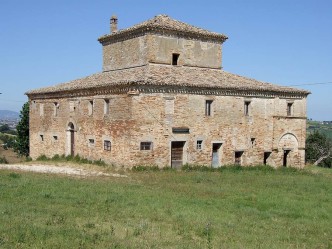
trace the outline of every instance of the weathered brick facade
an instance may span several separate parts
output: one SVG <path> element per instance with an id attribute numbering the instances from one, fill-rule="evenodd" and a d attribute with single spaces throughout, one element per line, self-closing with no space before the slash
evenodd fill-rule
<path id="1" fill-rule="evenodd" d="M 221 70 L 222 44 L 228 37 L 200 29 L 164 16 L 158 16 L 143 23 L 124 30 L 115 31 L 98 39 L 103 44 L 103 72 L 67 83 L 35 90 L 28 92 L 30 104 L 30 156 L 34 159 L 43 154 L 49 157 L 59 154 L 74 155 L 78 154 L 82 157 L 130 167 L 137 165 L 179 166 L 186 163 L 219 166 L 237 163 L 244 165 L 268 164 L 274 166 L 289 166 L 300 167 L 304 166 L 306 125 L 306 97 L 309 93 L 302 90 L 274 85 L 235 75 Z"/>

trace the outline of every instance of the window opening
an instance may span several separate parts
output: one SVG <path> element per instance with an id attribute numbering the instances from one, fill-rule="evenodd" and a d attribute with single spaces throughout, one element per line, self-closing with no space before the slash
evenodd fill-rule
<path id="1" fill-rule="evenodd" d="M 287 116 L 291 116 L 292 114 L 292 109 L 293 103 L 287 103 Z"/>
<path id="2" fill-rule="evenodd" d="M 53 140 L 56 141 L 58 140 L 58 136 L 53 136 Z"/>
<path id="3" fill-rule="evenodd" d="M 204 141 L 200 140 L 197 140 L 196 147 L 197 150 L 201 150 L 202 148 L 202 142 Z"/>
<path id="4" fill-rule="evenodd" d="M 140 145 L 140 150 L 152 150 L 152 142 L 141 142 Z"/>
<path id="5" fill-rule="evenodd" d="M 54 102 L 54 117 L 57 117 L 58 115 L 59 103 L 58 102 Z"/>
<path id="6" fill-rule="evenodd" d="M 111 151 L 111 142 L 108 140 L 104 140 L 104 150 L 109 151 Z"/>
<path id="7" fill-rule="evenodd" d="M 91 115 L 93 114 L 93 110 L 94 104 L 92 100 L 90 102 L 89 100 L 88 109 L 88 114 Z"/>
<path id="8" fill-rule="evenodd" d="M 110 104 L 109 103 L 109 99 L 105 99 L 104 102 L 104 115 L 108 115 L 109 114 L 109 110 Z"/>
<path id="9" fill-rule="evenodd" d="M 40 135 L 41 142 L 42 141 L 44 141 L 44 135 Z"/>
<path id="10" fill-rule="evenodd" d="M 255 138 L 251 138 L 251 147 L 254 147 L 255 145 Z"/>
<path id="11" fill-rule="evenodd" d="M 70 101 L 69 104 L 69 106 L 70 112 L 74 112 L 76 108 L 75 107 L 75 102 L 74 101 Z"/>
<path id="12" fill-rule="evenodd" d="M 95 141 L 94 139 L 89 139 L 89 143 L 90 145 L 94 145 Z"/>
<path id="13" fill-rule="evenodd" d="M 172 56 L 172 65 L 178 65 L 178 62 L 180 54 L 173 53 Z"/>
<path id="14" fill-rule="evenodd" d="M 212 102 L 214 101 L 210 100 L 206 100 L 205 107 L 205 115 L 207 116 L 211 116 L 212 112 Z"/>
<path id="15" fill-rule="evenodd" d="M 249 106 L 251 102 L 249 101 L 245 101 L 244 104 L 244 112 L 245 116 L 249 116 Z"/>
<path id="16" fill-rule="evenodd" d="M 43 116 L 44 114 L 44 104 L 41 103 L 40 106 L 40 116 Z"/>

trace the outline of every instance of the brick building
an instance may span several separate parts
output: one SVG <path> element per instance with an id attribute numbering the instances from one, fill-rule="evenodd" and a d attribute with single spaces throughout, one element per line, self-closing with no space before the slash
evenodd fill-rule
<path id="1" fill-rule="evenodd" d="M 84 78 L 53 86 L 29 91 L 28 95 L 30 104 L 30 156 L 34 159 L 41 155 L 51 157 L 56 154 L 76 155 L 93 160 L 102 160 L 106 162 L 129 167 L 136 165 L 151 165 L 179 167 L 185 163 L 208 165 L 216 167 L 235 163 L 245 165 L 268 164 L 274 166 L 291 166 L 300 167 L 304 165 L 306 128 L 306 98 L 309 92 L 293 88 L 280 86 L 251 79 L 230 73 L 222 70 L 222 43 L 228 38 L 224 35 L 212 32 L 172 19 L 164 15 L 160 15 L 127 29 L 117 30 L 117 17 L 111 17 L 111 33 L 100 37 L 99 41 L 103 47 L 103 71 Z"/>

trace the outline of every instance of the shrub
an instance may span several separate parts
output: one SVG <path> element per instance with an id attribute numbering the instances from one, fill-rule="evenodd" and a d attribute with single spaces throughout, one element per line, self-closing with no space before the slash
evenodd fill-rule
<path id="1" fill-rule="evenodd" d="M 65 162 L 71 162 L 85 164 L 94 164 L 100 166 L 105 166 L 109 165 L 107 164 L 103 161 L 100 159 L 101 160 L 96 160 L 94 161 L 83 158 L 82 158 L 78 155 L 77 155 L 74 157 L 70 155 L 67 156 L 63 155 L 61 155 L 61 156 L 57 154 L 52 157 L 53 158 L 48 158 L 47 156 L 43 155 L 39 156 L 36 160 L 37 161 L 48 161 Z"/>
<path id="2" fill-rule="evenodd" d="M 0 139 L 3 143 L 3 147 L 6 151 L 9 148 L 13 148 L 15 143 L 15 136 L 12 136 L 4 134 L 0 134 Z"/>
<path id="3" fill-rule="evenodd" d="M 49 159 L 49 158 L 45 156 L 47 155 L 41 155 L 35 160 L 38 161 L 48 161 Z"/>
<path id="4" fill-rule="evenodd" d="M 52 161 L 60 161 L 61 159 L 61 157 L 57 154 L 52 157 Z"/>
<path id="5" fill-rule="evenodd" d="M 107 164 L 103 161 L 101 159 L 97 160 L 96 160 L 92 163 L 97 165 L 100 166 L 107 166 Z"/>
<path id="6" fill-rule="evenodd" d="M 154 165 L 150 166 L 139 165 L 137 166 L 132 167 L 132 169 L 130 170 L 137 172 L 152 171 L 160 171 L 160 168 L 159 167 Z"/>
<path id="7" fill-rule="evenodd" d="M 8 162 L 4 156 L 2 157 L 0 157 L 0 164 L 8 164 Z"/>

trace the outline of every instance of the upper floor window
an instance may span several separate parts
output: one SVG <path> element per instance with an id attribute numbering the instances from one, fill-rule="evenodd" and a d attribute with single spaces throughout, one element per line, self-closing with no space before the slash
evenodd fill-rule
<path id="1" fill-rule="evenodd" d="M 249 116 L 249 107 L 251 102 L 249 101 L 245 101 L 244 104 L 244 112 L 245 116 Z"/>
<path id="2" fill-rule="evenodd" d="M 59 103 L 58 102 L 54 102 L 54 117 L 58 116 Z"/>
<path id="3" fill-rule="evenodd" d="M 206 100 L 205 105 L 205 115 L 207 116 L 211 116 L 212 112 L 212 102 L 214 101 L 210 100 Z"/>
<path id="4" fill-rule="evenodd" d="M 287 116 L 291 116 L 293 114 L 292 111 L 293 103 L 289 102 L 288 104 L 287 102 Z"/>
<path id="5" fill-rule="evenodd" d="M 104 102 L 104 115 L 108 115 L 109 113 L 110 104 L 109 99 L 105 99 Z"/>
<path id="6" fill-rule="evenodd" d="M 90 100 L 88 104 L 88 115 L 92 115 L 93 114 L 93 110 L 94 104 L 93 100 Z"/>
<path id="7" fill-rule="evenodd" d="M 174 53 L 172 55 L 172 65 L 178 65 L 179 58 L 180 54 Z"/>
<path id="8" fill-rule="evenodd" d="M 40 103 L 40 116 L 44 116 L 44 104 L 42 103 Z"/>

